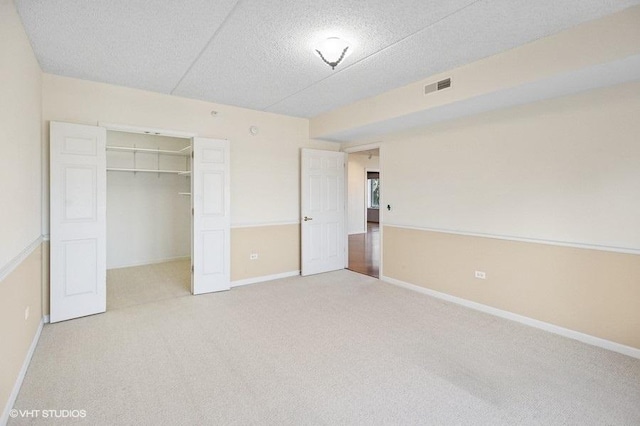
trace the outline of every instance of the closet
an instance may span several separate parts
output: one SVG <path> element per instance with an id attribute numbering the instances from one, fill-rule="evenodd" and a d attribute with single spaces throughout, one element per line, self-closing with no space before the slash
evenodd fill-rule
<path id="1" fill-rule="evenodd" d="M 106 206 L 107 276 L 107 309 L 120 308 L 183 295 L 190 294 L 191 218 L 191 178 L 191 139 L 170 137 L 152 134 L 107 131 L 106 137 L 107 202 Z"/>
<path id="2" fill-rule="evenodd" d="M 209 139 L 171 131 L 112 125 L 89 126 L 51 121 L 50 126 L 51 302 L 51 323 L 106 311 L 107 271 L 121 271 L 142 265 L 160 265 L 156 271 L 142 268 L 134 270 L 148 285 L 146 291 L 153 292 L 153 279 L 166 279 L 176 269 L 176 278 L 182 280 L 183 291 L 197 294 L 230 289 L 230 246 L 229 141 Z M 163 262 L 172 262 L 171 269 L 162 269 Z"/>

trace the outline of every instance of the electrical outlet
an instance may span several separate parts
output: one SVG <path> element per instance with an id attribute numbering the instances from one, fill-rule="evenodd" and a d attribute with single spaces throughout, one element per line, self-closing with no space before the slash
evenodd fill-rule
<path id="1" fill-rule="evenodd" d="M 475 278 L 480 279 L 486 279 L 486 273 L 483 271 L 475 271 Z"/>
<path id="2" fill-rule="evenodd" d="M 25 309 L 25 320 L 28 320 L 30 313 L 30 308 L 28 305 Z"/>
<path id="3" fill-rule="evenodd" d="M 257 260 L 258 258 L 258 254 L 254 252 L 255 253 L 251 253 L 249 258 L 251 259 L 249 260 Z"/>

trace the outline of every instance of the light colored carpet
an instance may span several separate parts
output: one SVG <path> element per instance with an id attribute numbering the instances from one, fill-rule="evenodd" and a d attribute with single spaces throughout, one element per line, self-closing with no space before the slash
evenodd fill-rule
<path id="1" fill-rule="evenodd" d="M 133 306 L 177 297 L 190 295 L 190 260 L 187 259 L 141 266 L 113 269 L 107 270 L 107 310 L 119 309 Z"/>
<path id="2" fill-rule="evenodd" d="M 347 270 L 309 277 L 296 277 L 236 288 L 224 293 L 161 300 L 45 327 L 15 407 L 19 409 L 86 409 L 85 424 L 115 425 L 120 424 L 265 424 L 282 425 L 315 424 L 513 424 L 640 425 L 640 361 L 422 295 Z M 51 419 L 15 419 L 9 424 L 52 423 Z"/>

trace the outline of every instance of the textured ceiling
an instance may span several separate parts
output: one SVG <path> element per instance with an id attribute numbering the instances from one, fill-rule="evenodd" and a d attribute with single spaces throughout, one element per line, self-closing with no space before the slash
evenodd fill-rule
<path id="1" fill-rule="evenodd" d="M 554 75 L 539 80 L 465 99 L 447 104 L 421 110 L 413 113 L 354 127 L 335 133 L 323 135 L 323 139 L 338 142 L 361 141 L 373 138 L 377 139 L 390 134 L 428 126 L 432 124 L 503 108 L 507 108 L 561 96 L 571 95 L 590 90 L 640 80 L 640 55 L 633 55 L 626 58 Z"/>
<path id="2" fill-rule="evenodd" d="M 186 0 L 182 1 L 150 0 L 16 0 L 17 7 L 40 64 L 45 72 L 166 93 L 220 103 L 296 116 L 309 117 L 509 49 L 637 4 L 640 0 L 281 0 Z M 330 36 L 339 36 L 352 42 L 354 52 L 333 71 L 313 54 L 314 43 Z"/>

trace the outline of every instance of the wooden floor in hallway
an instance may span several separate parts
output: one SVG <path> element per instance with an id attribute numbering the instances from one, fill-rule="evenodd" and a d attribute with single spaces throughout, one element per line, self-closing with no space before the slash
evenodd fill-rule
<path id="1" fill-rule="evenodd" d="M 380 246 L 380 242 L 379 223 L 373 222 L 367 222 L 367 233 L 349 235 L 348 247 L 349 251 L 349 260 L 348 269 L 352 271 L 379 278 Z"/>

